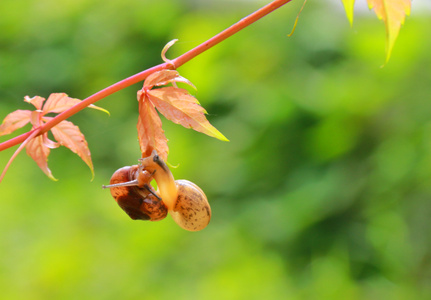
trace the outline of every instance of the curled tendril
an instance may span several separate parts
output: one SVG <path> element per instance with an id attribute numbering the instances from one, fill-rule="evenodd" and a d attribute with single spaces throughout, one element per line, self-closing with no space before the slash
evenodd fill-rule
<path id="1" fill-rule="evenodd" d="M 303 4 L 295 20 L 294 27 L 293 25 L 292 31 L 286 36 L 290 37 L 292 36 L 296 28 L 299 18 L 300 15 L 307 1 L 308 0 L 304 0 Z"/>
<path id="2" fill-rule="evenodd" d="M 172 60 L 166 58 L 166 55 L 165 55 L 169 48 L 173 45 L 178 41 L 178 39 L 174 39 L 167 43 L 162 50 L 161 55 L 163 61 L 168 64 L 172 66 L 174 70 L 176 67 L 173 62 Z"/>

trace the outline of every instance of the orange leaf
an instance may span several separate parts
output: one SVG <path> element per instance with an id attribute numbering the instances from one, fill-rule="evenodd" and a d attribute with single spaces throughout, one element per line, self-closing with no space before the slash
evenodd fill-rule
<path id="1" fill-rule="evenodd" d="M 51 131 L 58 142 L 62 145 L 68 148 L 73 152 L 77 154 L 89 167 L 94 178 L 94 171 L 92 162 L 91 158 L 91 154 L 84 136 L 79 129 L 79 127 L 68 121 L 62 121 L 52 128 Z M 43 118 L 48 120 L 52 118 L 50 118 Z"/>
<path id="2" fill-rule="evenodd" d="M 410 14 L 411 0 L 367 0 L 370 8 L 374 10 L 378 18 L 383 20 L 385 24 L 386 28 L 386 38 L 387 42 L 386 51 L 386 62 L 389 60 L 394 44 L 399 32 L 401 26 L 404 22 L 405 16 Z"/>
<path id="3" fill-rule="evenodd" d="M 151 88 L 154 86 L 159 86 L 164 85 L 170 82 L 175 78 L 179 76 L 179 73 L 175 70 L 163 70 L 161 71 L 155 72 L 150 75 L 145 79 L 144 84 L 144 88 Z"/>
<path id="4" fill-rule="evenodd" d="M 33 128 L 36 128 L 41 126 L 42 124 L 42 113 L 38 110 L 34 111 L 32 111 L 30 117 L 30 121 L 32 125 Z"/>
<path id="5" fill-rule="evenodd" d="M 30 98 L 29 96 L 25 96 L 24 99 L 25 102 L 32 104 L 36 107 L 37 110 L 42 110 L 42 105 L 45 100 L 46 99 L 39 96 L 37 96 Z"/>
<path id="6" fill-rule="evenodd" d="M 181 82 L 187 84 L 196 89 L 194 85 L 188 80 L 184 77 L 180 76 L 178 72 L 174 70 L 163 70 L 154 73 L 149 76 L 148 76 L 143 85 L 144 89 L 150 89 L 155 86 L 161 86 L 166 85 L 170 83 Z"/>
<path id="7" fill-rule="evenodd" d="M 43 135 L 40 135 L 30 140 L 29 140 L 26 146 L 26 151 L 29 156 L 34 160 L 46 175 L 53 180 L 58 180 L 53 177 L 51 170 L 48 167 L 48 156 L 50 152 L 50 149 L 44 145 L 43 140 Z"/>
<path id="8" fill-rule="evenodd" d="M 58 148 L 60 145 L 60 143 L 55 142 L 51 140 L 48 138 L 47 134 L 44 134 L 43 137 L 43 144 L 44 146 L 49 148 L 52 149 Z"/>
<path id="9" fill-rule="evenodd" d="M 64 93 L 52 93 L 48 98 L 44 106 L 43 107 L 43 114 L 52 113 L 60 113 L 68 109 L 81 102 L 81 100 L 73 98 L 68 97 L 68 95 Z M 99 107 L 94 105 L 90 105 L 89 107 L 92 108 L 107 112 L 109 115 L 109 112 Z"/>
<path id="10" fill-rule="evenodd" d="M 38 96 L 33 97 L 25 96 L 24 101 L 35 106 L 36 110 L 32 111 L 24 110 L 18 110 L 7 115 L 0 127 L 0 135 L 8 134 L 30 122 L 36 131 L 27 139 L 13 156 L 7 165 L 4 172 L 0 176 L 0 181 L 12 161 L 23 147 L 25 145 L 28 153 L 36 162 L 39 166 L 51 179 L 56 180 L 53 176 L 47 164 L 48 156 L 51 148 L 56 148 L 60 145 L 65 146 L 75 153 L 79 155 L 84 162 L 88 165 L 94 178 L 94 171 L 90 152 L 86 141 L 84 135 L 80 132 L 79 128 L 69 121 L 63 121 L 56 125 L 51 130 L 57 142 L 55 142 L 49 139 L 47 133 L 40 136 L 34 137 L 39 131 L 42 124 L 54 118 L 44 116 L 49 113 L 60 113 L 81 102 L 81 100 L 68 97 L 66 93 L 52 93 L 45 103 L 45 98 Z M 104 111 L 108 113 L 107 111 L 94 105 L 90 105 L 89 107 Z"/>
<path id="11" fill-rule="evenodd" d="M 205 116 L 206 110 L 198 104 L 197 99 L 190 95 L 188 91 L 177 87 L 176 83 L 181 82 L 194 87 L 192 83 L 185 78 L 180 76 L 178 72 L 174 70 L 163 70 L 154 73 L 147 77 L 142 88 L 138 93 L 139 109 L 139 117 L 137 126 L 140 146 L 141 150 L 143 156 L 149 156 L 155 149 L 166 162 L 168 153 L 167 140 L 162 129 L 162 124 L 156 109 L 168 119 L 187 128 L 192 128 L 213 137 L 228 141 L 223 135 L 209 123 Z M 155 89 L 151 88 L 169 84 L 170 83 L 175 86 Z"/>
<path id="12" fill-rule="evenodd" d="M 4 135 L 9 134 L 18 129 L 24 126 L 29 123 L 31 114 L 32 112 L 28 110 L 17 110 L 7 115 L 0 126 L 0 135 Z"/>
<path id="13" fill-rule="evenodd" d="M 191 96 L 187 90 L 173 87 L 166 87 L 148 91 L 148 95 L 150 100 L 163 115 L 168 119 L 187 128 L 190 128 L 221 140 L 228 141 L 226 137 L 222 134 L 214 127 L 209 123 L 205 116 L 206 111 L 193 96 Z"/>
<path id="14" fill-rule="evenodd" d="M 139 100 L 139 115 L 137 127 L 138 133 L 138 137 L 141 150 L 143 156 L 149 156 L 153 150 L 156 150 L 163 160 L 167 161 L 168 152 L 167 139 L 164 134 L 162 127 L 162 123 L 159 116 L 152 103 L 151 103 L 145 98 L 145 94 L 138 93 Z"/>

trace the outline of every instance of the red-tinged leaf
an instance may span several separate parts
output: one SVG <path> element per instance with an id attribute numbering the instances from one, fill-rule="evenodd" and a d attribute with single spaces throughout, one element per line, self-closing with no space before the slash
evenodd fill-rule
<path id="1" fill-rule="evenodd" d="M 72 107 L 81 102 L 81 100 L 73 98 L 68 97 L 68 95 L 64 93 L 52 93 L 48 98 L 43 107 L 43 114 L 52 113 L 60 113 Z M 90 105 L 89 107 L 103 111 L 109 114 L 109 112 L 104 109 L 94 105 Z"/>
<path id="2" fill-rule="evenodd" d="M 48 156 L 50 152 L 50 149 L 44 145 L 43 140 L 43 135 L 40 135 L 30 140 L 29 140 L 26 146 L 26 151 L 29 156 L 35 161 L 42 170 L 49 178 L 53 180 L 58 180 L 53 177 L 51 170 L 48 167 Z"/>
<path id="3" fill-rule="evenodd" d="M 162 159 L 166 161 L 167 160 L 168 152 L 167 139 L 164 134 L 162 127 L 162 123 L 159 116 L 152 103 L 151 103 L 142 95 L 139 102 L 139 115 L 137 127 L 138 133 L 138 138 L 141 150 L 143 156 L 150 156 L 153 150 L 156 150 Z"/>
<path id="4" fill-rule="evenodd" d="M 144 88 L 151 88 L 155 86 L 159 86 L 164 85 L 170 82 L 175 78 L 181 75 L 175 70 L 163 70 L 161 71 L 155 72 L 150 75 L 145 79 L 144 84 Z"/>
<path id="5" fill-rule="evenodd" d="M 411 0 L 367 0 L 369 7 L 374 10 L 378 18 L 384 21 L 386 28 L 386 62 L 389 60 L 392 50 L 400 29 L 401 25 L 404 24 L 405 16 L 410 14 L 411 4 Z"/>
<path id="6" fill-rule="evenodd" d="M 222 134 L 214 127 L 208 121 L 205 116 L 206 111 L 193 96 L 191 96 L 187 90 L 173 87 L 165 87 L 163 88 L 148 91 L 148 95 L 150 100 L 163 115 L 168 119 L 187 128 L 191 128 L 195 130 L 224 141 L 228 141 L 226 137 Z"/>
<path id="7" fill-rule="evenodd" d="M 37 96 L 30 98 L 29 96 L 25 96 L 24 99 L 25 102 L 32 104 L 36 107 L 37 110 L 42 110 L 42 106 L 44 101 L 45 101 L 45 98 L 39 97 L 41 96 Z"/>
<path id="8" fill-rule="evenodd" d="M 49 139 L 47 134 L 44 134 L 43 137 L 43 142 L 44 146 L 48 147 L 46 148 L 54 149 L 59 147 L 60 145 L 60 143 L 55 142 Z"/>
<path id="9" fill-rule="evenodd" d="M 193 88 L 193 89 L 197 90 L 197 88 L 187 79 L 181 76 L 177 77 L 172 81 L 172 82 L 175 87 L 176 87 L 176 83 L 181 82 L 187 84 Z"/>
<path id="10" fill-rule="evenodd" d="M 24 126 L 30 122 L 30 117 L 32 112 L 28 110 L 17 110 L 7 115 L 0 126 L 0 136 L 3 135 L 9 134 L 18 129 Z"/>
<path id="11" fill-rule="evenodd" d="M 161 70 L 163 71 L 156 72 L 148 76 L 145 81 L 143 87 L 145 89 L 150 89 L 155 86 L 162 86 L 171 83 L 181 82 L 189 85 L 195 89 L 197 88 L 190 82 L 190 81 L 185 78 L 181 76 L 180 76 L 178 72 L 174 70 Z"/>
<path id="12" fill-rule="evenodd" d="M 68 97 L 67 94 L 63 93 L 51 93 L 43 107 L 43 112 L 44 114 L 51 113 L 60 113 L 72 107 L 81 101 L 81 100 Z"/>
<path id="13" fill-rule="evenodd" d="M 76 127 L 72 122 L 66 121 L 61 121 L 59 124 L 50 129 L 53 134 L 55 139 L 62 145 L 68 148 L 73 152 L 77 154 L 89 167 L 91 171 L 94 177 L 94 171 L 92 162 L 91 158 L 91 154 L 84 136 L 79 129 L 77 125 Z M 50 119 L 49 117 L 45 119 Z"/>
<path id="14" fill-rule="evenodd" d="M 34 137 L 40 132 L 41 127 L 44 123 L 53 119 L 52 117 L 46 117 L 45 114 L 52 113 L 60 113 L 72 107 L 81 102 L 81 100 L 68 97 L 66 93 L 52 93 L 45 103 L 45 98 L 37 96 L 32 98 L 25 96 L 24 101 L 35 106 L 36 111 L 18 110 L 8 115 L 5 119 L 0 127 L 0 135 L 8 134 L 30 122 L 35 130 L 24 142 L 13 155 L 9 161 L 0 177 L 0 182 L 8 168 L 21 149 L 25 146 L 29 155 L 33 158 L 46 175 L 52 179 L 56 180 L 49 169 L 47 162 L 50 149 L 56 148 L 62 145 L 66 146 L 72 151 L 80 156 L 83 161 L 89 166 L 94 178 L 94 171 L 90 153 L 87 142 L 78 127 L 67 121 L 63 121 L 50 129 L 58 143 L 49 139 L 46 132 L 40 136 Z M 110 114 L 105 110 L 91 104 L 89 107 L 104 111 Z"/>
<path id="15" fill-rule="evenodd" d="M 32 111 L 30 117 L 30 121 L 34 129 L 42 125 L 42 113 L 40 111 L 36 110 L 37 111 Z"/>

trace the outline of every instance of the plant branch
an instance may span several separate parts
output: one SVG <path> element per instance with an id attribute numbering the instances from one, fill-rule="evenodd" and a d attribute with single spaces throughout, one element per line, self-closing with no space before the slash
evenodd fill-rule
<path id="1" fill-rule="evenodd" d="M 34 137 L 48 131 L 57 124 L 75 114 L 86 107 L 114 93 L 141 81 L 145 80 L 146 77 L 155 72 L 165 69 L 171 69 L 178 68 L 195 57 L 243 29 L 275 10 L 293 0 L 276 0 L 254 12 L 233 25 L 201 44 L 173 60 L 168 63 L 160 64 L 129 77 L 114 84 L 88 97 L 78 104 L 58 115 L 40 127 L 6 141 L 0 144 L 0 152 L 25 141 L 30 136 Z"/>
<path id="2" fill-rule="evenodd" d="M 203 52 L 207 50 L 221 42 L 255 22 L 270 13 L 284 5 L 293 0 L 276 0 L 261 8 L 253 13 L 242 19 L 233 25 L 201 44 L 177 58 L 172 60 L 172 64 L 177 68 Z"/>

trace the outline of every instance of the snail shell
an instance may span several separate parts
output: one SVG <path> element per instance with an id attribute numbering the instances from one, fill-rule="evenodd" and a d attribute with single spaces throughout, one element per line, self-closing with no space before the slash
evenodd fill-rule
<path id="1" fill-rule="evenodd" d="M 209 224 L 211 217 L 211 209 L 206 196 L 202 190 L 195 184 L 187 180 L 177 180 L 175 181 L 178 191 L 178 196 L 173 209 L 169 211 L 172 217 L 177 224 L 184 229 L 191 231 L 198 231 L 203 229 Z"/>
<path id="2" fill-rule="evenodd" d="M 154 195 L 145 185 L 142 187 L 136 186 L 118 186 L 110 188 L 111 194 L 118 204 L 129 216 L 132 220 L 145 220 L 158 221 L 164 219 L 167 214 L 167 209 L 163 202 Z M 132 166 L 127 166 L 119 169 L 111 176 L 110 185 L 127 182 L 137 179 L 139 176 L 139 172 L 147 172 L 142 174 L 141 175 L 141 181 L 144 174 L 148 178 L 147 185 L 151 180 L 151 176 L 148 172 L 140 170 L 139 166 L 136 165 Z"/>

